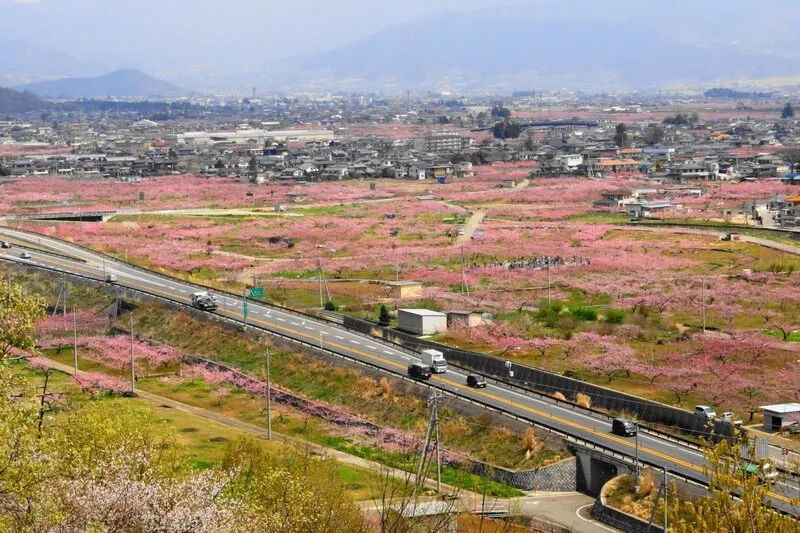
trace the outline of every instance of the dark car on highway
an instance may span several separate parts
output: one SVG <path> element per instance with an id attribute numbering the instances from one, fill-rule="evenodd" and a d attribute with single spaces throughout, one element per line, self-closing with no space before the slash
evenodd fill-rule
<path id="1" fill-rule="evenodd" d="M 421 363 L 413 363 L 408 366 L 408 375 L 412 378 L 422 380 L 429 380 L 432 375 L 431 368 Z"/>
<path id="2" fill-rule="evenodd" d="M 612 433 L 625 437 L 632 436 L 636 435 L 638 429 L 636 424 L 630 420 L 619 418 L 615 418 L 612 422 Z"/>
<path id="3" fill-rule="evenodd" d="M 469 387 L 476 388 L 485 388 L 487 385 L 486 381 L 483 376 L 475 375 L 468 375 L 466 383 Z"/>

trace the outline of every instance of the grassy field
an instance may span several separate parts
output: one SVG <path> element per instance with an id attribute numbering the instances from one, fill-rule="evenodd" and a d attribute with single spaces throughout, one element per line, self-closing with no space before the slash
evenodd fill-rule
<path id="1" fill-rule="evenodd" d="M 147 410 L 158 425 L 163 428 L 164 434 L 172 436 L 185 453 L 190 466 L 201 469 L 212 467 L 224 457 L 228 444 L 232 441 L 253 435 L 235 428 L 185 411 L 149 401 L 142 398 L 126 398 L 102 396 L 91 400 L 71 384 L 69 376 L 59 372 L 53 372 L 49 380 L 48 391 L 64 393 L 79 403 L 90 402 L 105 402 L 114 405 L 124 405 Z M 374 499 L 379 483 L 379 473 L 366 468 L 340 463 L 337 467 L 338 474 L 345 481 L 348 493 L 355 501 Z M 15 366 L 15 372 L 24 376 L 30 383 L 40 386 L 44 381 L 41 373 L 19 364 Z M 278 453 L 287 444 L 279 440 L 271 441 L 257 437 L 257 443 L 270 453 Z M 72 359 L 71 350 L 64 350 L 60 356 L 53 358 L 64 362 Z M 152 389 L 155 393 L 159 388 L 150 386 L 149 379 L 139 385 L 145 390 Z M 97 365 L 91 365 L 93 370 L 102 369 Z"/>

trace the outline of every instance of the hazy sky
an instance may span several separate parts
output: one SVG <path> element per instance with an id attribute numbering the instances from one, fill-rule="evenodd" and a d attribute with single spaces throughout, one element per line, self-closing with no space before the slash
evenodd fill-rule
<path id="1" fill-rule="evenodd" d="M 4 21 L 2 38 L 22 39 L 58 49 L 85 61 L 114 62 L 154 69 L 171 68 L 165 56 L 184 61 L 189 68 L 244 59 L 249 63 L 324 50 L 357 40 L 393 24 L 451 10 L 465 10 L 509 4 L 504 0 L 131 0 L 0 0 L 0 20 Z"/>

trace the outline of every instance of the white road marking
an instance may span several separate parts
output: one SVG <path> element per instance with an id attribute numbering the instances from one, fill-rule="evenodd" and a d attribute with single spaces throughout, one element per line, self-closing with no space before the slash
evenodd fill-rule
<path id="1" fill-rule="evenodd" d="M 283 322 L 285 322 L 285 319 L 278 317 L 276 317 L 276 320 Z"/>
<path id="2" fill-rule="evenodd" d="M 344 337 L 336 335 L 335 338 L 340 340 L 344 340 Z"/>
<path id="3" fill-rule="evenodd" d="M 370 345 L 366 345 L 367 348 L 373 350 L 377 350 L 377 347 L 375 346 Z"/>
<path id="4" fill-rule="evenodd" d="M 589 520 L 583 517 L 580 513 L 581 510 L 588 507 L 591 507 L 595 504 L 588 504 L 578 508 L 576 511 L 578 518 L 585 522 L 590 523 L 593 525 L 611 532 L 614 533 L 618 530 L 609 528 L 593 520 Z"/>
<path id="5" fill-rule="evenodd" d="M 353 340 L 349 341 L 353 344 L 360 345 L 360 342 Z"/>
<path id="6" fill-rule="evenodd" d="M 392 355 L 392 352 L 387 350 L 384 350 L 383 353 L 390 355 Z"/>

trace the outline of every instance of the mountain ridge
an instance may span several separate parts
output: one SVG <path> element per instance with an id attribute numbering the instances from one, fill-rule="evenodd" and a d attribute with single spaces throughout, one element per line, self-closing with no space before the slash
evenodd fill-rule
<path id="1" fill-rule="evenodd" d="M 25 90 L 44 98 L 61 98 L 66 99 L 87 98 L 122 97 L 172 97 L 189 95 L 191 92 L 174 84 L 155 78 L 135 69 L 121 69 L 96 77 L 82 77 L 64 78 L 29 84 L 17 87 L 16 89 Z"/>

